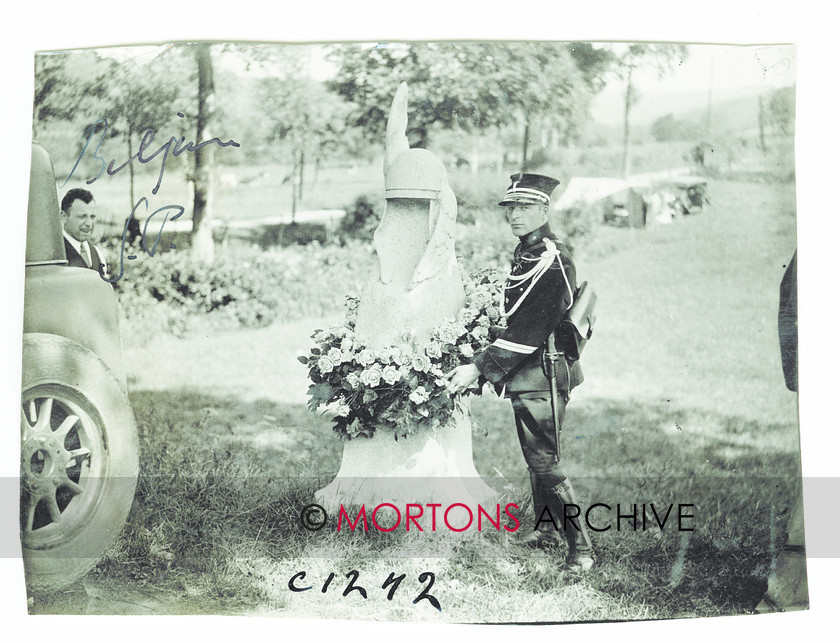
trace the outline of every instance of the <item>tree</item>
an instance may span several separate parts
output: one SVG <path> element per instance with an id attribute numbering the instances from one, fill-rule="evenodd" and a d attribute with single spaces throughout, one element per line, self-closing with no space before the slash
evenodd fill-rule
<path id="1" fill-rule="evenodd" d="M 108 85 L 108 70 L 100 64 L 100 59 L 92 52 L 57 53 L 36 54 L 35 59 L 33 114 L 33 135 L 37 140 L 48 124 L 55 121 L 73 121 L 79 113 L 88 112 L 97 105 L 106 92 Z"/>
<path id="2" fill-rule="evenodd" d="M 699 126 L 694 122 L 677 118 L 671 113 L 670 113 L 656 119 L 651 126 L 651 132 L 656 141 L 661 142 L 685 140 L 695 140 L 699 135 Z"/>
<path id="3" fill-rule="evenodd" d="M 213 211 L 212 206 L 212 176 L 215 146 L 211 144 L 194 150 L 194 171 L 192 179 L 194 184 L 193 211 L 193 228 L 191 236 L 192 252 L 193 258 L 205 264 L 213 263 L 215 249 L 212 234 Z M 215 92 L 213 80 L 213 69 L 210 51 L 211 43 L 198 43 L 192 46 L 197 70 L 196 143 L 212 138 L 211 131 L 214 124 L 215 106 Z"/>
<path id="4" fill-rule="evenodd" d="M 117 57 L 107 50 L 95 52 L 75 52 L 36 57 L 35 129 L 47 130 L 46 124 L 62 120 L 75 121 L 86 129 L 80 144 L 85 145 L 91 133 L 89 129 L 93 122 L 100 128 L 107 126 L 106 138 L 123 138 L 127 162 L 120 164 L 123 154 L 102 154 L 114 159 L 116 173 L 126 168 L 131 177 L 129 195 L 134 207 L 134 164 L 137 160 L 133 142 L 152 129 L 157 136 L 147 141 L 146 156 L 158 156 L 153 150 L 160 145 L 167 149 L 166 155 L 161 155 L 161 178 L 164 158 L 171 159 L 185 152 L 193 156 L 194 165 L 189 180 L 194 183 L 192 248 L 194 257 L 201 262 L 213 261 L 212 218 L 212 175 L 216 137 L 210 133 L 215 126 L 215 107 L 213 69 L 209 42 L 165 48 L 148 63 L 140 64 L 136 59 Z M 183 129 L 195 124 L 195 135 L 182 134 Z M 164 129 L 173 123 L 181 125 L 173 132 Z M 188 109 L 190 103 L 195 104 L 195 111 Z"/>
<path id="5" fill-rule="evenodd" d="M 174 119 L 184 79 L 178 73 L 182 66 L 166 51 L 161 51 L 151 59 L 116 57 L 109 49 L 36 56 L 35 131 L 46 133 L 55 122 L 66 121 L 73 127 L 83 128 L 83 135 L 76 140 L 83 146 L 88 140 L 98 141 L 104 130 L 103 142 L 121 139 L 124 152 L 117 152 L 109 145 L 108 154 L 102 151 L 103 156 L 129 160 L 136 154 L 135 142 L 148 130 L 163 131 Z M 135 184 L 135 161 L 125 165 L 129 176 L 129 185 L 127 211 L 131 211 L 136 203 Z M 129 226 L 132 239 L 141 233 L 139 221 L 133 219 Z"/>
<path id="6" fill-rule="evenodd" d="M 630 166 L 629 144 L 630 140 L 630 114 L 632 106 L 639 100 L 639 94 L 633 82 L 634 73 L 640 68 L 651 68 L 655 70 L 660 78 L 671 72 L 675 63 L 688 57 L 688 50 L 685 45 L 667 44 L 633 43 L 629 45 L 621 52 L 614 52 L 614 66 L 615 72 L 624 86 L 624 124 L 622 174 L 625 178 L 629 174 Z"/>
<path id="7" fill-rule="evenodd" d="M 166 126 L 175 122 L 185 80 L 178 71 L 182 68 L 180 60 L 167 51 L 163 51 L 144 64 L 139 63 L 136 58 L 125 60 L 103 59 L 107 66 L 109 82 L 101 112 L 108 120 L 108 136 L 121 136 L 126 147 L 126 159 L 131 159 L 136 152 L 133 141 L 138 140 L 149 130 L 162 133 L 158 139 L 170 136 Z M 135 203 L 135 168 L 133 162 L 128 164 L 129 180 L 129 212 Z M 139 222 L 132 223 L 133 235 L 139 234 Z"/>
<path id="8" fill-rule="evenodd" d="M 758 114 L 759 136 L 760 145 L 763 152 L 767 151 L 765 132 L 766 118 L 766 113 L 764 105 L 763 96 L 759 95 L 758 100 Z"/>
<path id="9" fill-rule="evenodd" d="M 299 203 L 303 196 L 304 171 L 308 163 L 314 163 L 316 171 L 327 152 L 342 147 L 347 141 L 346 122 L 350 106 L 336 94 L 328 90 L 323 84 L 304 75 L 297 56 L 283 57 L 284 49 L 275 50 L 271 62 L 277 75 L 260 80 L 257 91 L 257 101 L 261 108 L 268 126 L 267 141 L 281 143 L 291 164 L 292 197 L 291 208 L 293 222 Z"/>
<path id="10" fill-rule="evenodd" d="M 562 138 L 573 134 L 585 115 L 591 89 L 565 43 L 403 43 L 378 47 L 343 46 L 333 49 L 332 58 L 338 65 L 338 72 L 330 87 L 355 105 L 350 124 L 363 128 L 371 139 L 380 140 L 384 133 L 387 111 L 396 88 L 403 80 L 409 84 L 409 140 L 412 146 L 426 146 L 432 124 L 447 129 L 478 131 L 518 122 L 523 134 L 523 163 L 527 158 L 530 127 L 537 120 L 546 121 L 559 130 Z"/>
<path id="11" fill-rule="evenodd" d="M 795 117 L 795 86 L 790 86 L 777 89 L 770 95 L 767 106 L 767 114 L 768 124 L 773 128 L 781 135 L 788 135 L 793 133 Z"/>
<path id="12" fill-rule="evenodd" d="M 574 62 L 582 74 L 584 79 L 594 93 L 600 92 L 606 86 L 606 78 L 611 70 L 614 59 L 613 53 L 609 49 L 595 47 L 592 43 L 578 42 L 572 42 L 567 45 L 568 50 Z"/>

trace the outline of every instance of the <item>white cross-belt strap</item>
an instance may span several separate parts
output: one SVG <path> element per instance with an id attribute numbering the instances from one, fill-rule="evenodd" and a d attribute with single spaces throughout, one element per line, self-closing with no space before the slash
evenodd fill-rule
<path id="1" fill-rule="evenodd" d="M 538 347 L 516 343 L 501 338 L 494 341 L 493 345 L 499 348 L 522 354 L 530 354 L 537 350 Z"/>
<path id="2" fill-rule="evenodd" d="M 560 252 L 553 241 L 547 238 L 543 238 L 546 248 L 533 268 L 522 275 L 508 274 L 507 281 L 511 283 L 502 290 L 500 305 L 500 314 L 504 317 L 508 317 L 516 311 L 542 276 L 548 271 L 554 261 L 558 261 L 570 298 L 570 308 L 574 301 L 574 295 L 560 257 Z M 509 311 L 505 311 L 505 290 L 514 288 L 527 279 L 531 279 L 531 282 Z"/>

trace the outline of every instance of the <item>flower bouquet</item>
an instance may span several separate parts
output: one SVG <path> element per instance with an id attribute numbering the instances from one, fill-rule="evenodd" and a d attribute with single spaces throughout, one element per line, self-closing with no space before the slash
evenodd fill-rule
<path id="1" fill-rule="evenodd" d="M 393 431 L 395 439 L 421 429 L 442 426 L 449 422 L 455 407 L 455 399 L 445 391 L 448 380 L 443 376 L 455 367 L 470 362 L 475 353 L 491 343 L 489 328 L 502 322 L 498 304 L 503 284 L 486 268 L 472 274 L 465 280 L 465 304 L 457 317 L 448 319 L 430 331 L 428 341 L 419 342 L 411 330 L 400 335 L 400 344 L 374 349 L 354 333 L 358 298 L 348 297 L 344 325 L 326 330 L 316 330 L 312 336 L 315 344 L 299 360 L 308 367 L 311 381 L 308 406 L 313 412 L 323 405 L 331 405 L 335 413 L 334 430 L 344 438 L 371 437 L 377 428 Z M 480 393 L 477 386 L 468 393 Z"/>

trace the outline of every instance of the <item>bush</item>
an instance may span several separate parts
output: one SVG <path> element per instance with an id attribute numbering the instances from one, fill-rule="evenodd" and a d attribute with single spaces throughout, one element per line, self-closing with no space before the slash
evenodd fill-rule
<path id="1" fill-rule="evenodd" d="M 127 263 L 126 272 L 116 291 L 129 328 L 150 324 L 181 335 L 197 327 L 261 327 L 278 320 L 290 321 L 307 317 L 333 314 L 342 310 L 347 292 L 357 292 L 368 277 L 374 257 L 369 246 L 353 242 L 345 247 L 312 245 L 305 247 L 293 246 L 266 252 L 256 249 L 248 249 L 217 256 L 213 264 L 208 266 L 193 262 L 187 252 L 171 251 L 150 257 L 141 251 L 127 249 L 126 254 L 137 254 L 140 261 Z"/>
<path id="2" fill-rule="evenodd" d="M 350 240 L 372 241 L 374 232 L 380 221 L 382 208 L 381 199 L 367 195 L 360 195 L 341 220 L 338 231 L 338 238 L 340 243 L 345 244 Z"/>
<path id="3" fill-rule="evenodd" d="M 319 223 L 303 223 L 294 222 L 287 224 L 281 224 L 265 226 L 261 233 L 253 239 L 261 249 L 268 249 L 278 246 L 308 245 L 314 242 L 325 244 L 328 238 L 326 225 Z"/>
<path id="4" fill-rule="evenodd" d="M 509 227 L 501 220 L 494 225 L 483 223 L 479 225 L 466 225 L 458 226 L 456 233 L 456 253 L 461 259 L 467 274 L 483 269 L 495 269 L 504 275 L 509 268 L 513 250 L 516 244 L 516 239 L 512 236 Z"/>
<path id="5" fill-rule="evenodd" d="M 300 223 L 294 222 L 283 227 L 280 237 L 280 245 L 284 246 L 295 245 L 308 245 L 314 242 L 325 244 L 327 241 L 327 229 L 325 225 L 320 223 Z"/>
<path id="6" fill-rule="evenodd" d="M 513 252 L 517 241 L 500 212 L 496 219 L 488 217 L 474 225 L 461 225 L 457 227 L 456 242 L 456 252 L 469 272 L 484 268 L 496 268 L 501 271 L 509 270 Z M 595 215 L 591 209 L 574 208 L 558 212 L 552 210 L 549 215 L 549 223 L 554 233 L 573 254 L 586 247 L 592 240 L 597 229 Z"/>
<path id="7" fill-rule="evenodd" d="M 553 213 L 554 220 L 557 221 L 556 233 L 572 253 L 581 249 L 591 242 L 596 226 L 597 208 L 574 206 Z"/>
<path id="8" fill-rule="evenodd" d="M 555 164 L 556 162 L 552 155 L 546 149 L 539 148 L 530 156 L 525 164 L 523 169 L 528 172 L 535 172 L 544 166 L 551 164 Z"/>
<path id="9" fill-rule="evenodd" d="M 151 257 L 139 255 L 145 260 L 137 264 L 133 264 L 120 282 L 118 295 L 124 306 L 147 305 L 149 301 L 159 302 L 189 315 L 221 314 L 233 319 L 241 326 L 259 326 L 270 322 L 279 303 L 276 289 L 264 286 L 270 267 L 257 260 L 254 264 L 238 261 L 229 255 L 220 257 L 211 265 L 206 266 L 192 261 L 186 252 L 171 251 Z"/>
<path id="10" fill-rule="evenodd" d="M 508 178 L 505 174 L 487 173 L 472 174 L 468 169 L 450 172 L 450 183 L 457 198 L 458 206 L 458 223 L 471 224 L 476 222 L 495 221 L 500 214 L 498 202 L 508 184 Z"/>

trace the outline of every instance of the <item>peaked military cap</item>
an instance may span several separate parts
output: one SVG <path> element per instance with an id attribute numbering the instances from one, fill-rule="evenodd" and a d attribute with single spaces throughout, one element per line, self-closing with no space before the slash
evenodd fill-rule
<path id="1" fill-rule="evenodd" d="M 497 204 L 501 206 L 507 206 L 516 203 L 537 203 L 546 205 L 550 204 L 550 195 L 560 182 L 559 180 L 546 176 L 535 174 L 517 173 L 510 176 L 512 182 L 505 195 L 504 199 Z"/>

